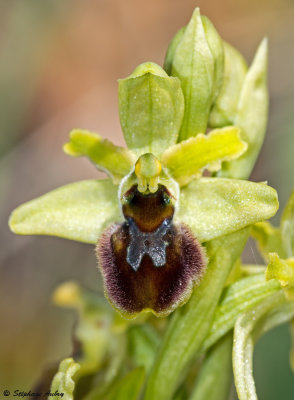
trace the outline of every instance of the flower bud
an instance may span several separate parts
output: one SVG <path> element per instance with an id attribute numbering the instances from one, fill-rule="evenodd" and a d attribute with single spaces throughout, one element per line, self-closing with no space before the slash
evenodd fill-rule
<path id="1" fill-rule="evenodd" d="M 171 43 L 166 56 L 165 65 L 166 70 L 173 76 L 178 77 L 181 82 L 185 100 L 185 111 L 180 133 L 179 142 L 200 133 L 205 133 L 211 107 L 217 96 L 221 86 L 223 77 L 224 60 L 223 45 L 222 41 L 209 19 L 205 17 L 201 17 L 199 9 L 196 8 L 187 27 L 179 31 Z"/>
<path id="2" fill-rule="evenodd" d="M 224 41 L 224 50 L 225 58 L 223 82 L 218 96 L 210 114 L 209 125 L 210 127 L 215 128 L 223 127 L 227 125 L 233 125 L 237 112 L 238 102 L 247 71 L 247 66 L 245 61 L 241 54 L 233 47 Z"/>

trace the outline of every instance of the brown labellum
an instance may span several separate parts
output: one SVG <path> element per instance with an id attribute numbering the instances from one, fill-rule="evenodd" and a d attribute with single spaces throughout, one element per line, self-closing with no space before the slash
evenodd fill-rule
<path id="1" fill-rule="evenodd" d="M 121 313 L 130 318 L 143 311 L 150 311 L 159 316 L 165 316 L 187 301 L 194 285 L 198 284 L 205 270 L 206 262 L 204 251 L 188 226 L 181 224 L 177 225 L 173 223 L 174 208 L 172 196 L 164 186 L 160 185 L 155 193 L 142 194 L 138 191 L 137 186 L 133 186 L 124 196 L 123 212 L 125 219 L 124 224 L 113 224 L 103 232 L 97 246 L 98 265 L 102 273 L 106 295 L 110 301 Z"/>

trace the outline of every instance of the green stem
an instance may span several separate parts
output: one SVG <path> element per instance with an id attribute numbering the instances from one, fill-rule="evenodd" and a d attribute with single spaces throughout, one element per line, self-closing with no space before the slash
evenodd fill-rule
<path id="1" fill-rule="evenodd" d="M 183 375 L 191 360 L 202 344 L 210 327 L 216 307 L 226 280 L 235 262 L 240 256 L 249 235 L 249 229 L 247 228 L 242 230 L 209 242 L 207 246 L 207 252 L 210 260 L 207 271 L 200 286 L 195 289 L 188 303 L 183 307 L 178 309 L 174 314 L 171 320 L 147 382 L 146 390 L 144 400 L 150 400 L 158 399 L 163 400 L 169 400 L 175 391 Z"/>
<path id="2" fill-rule="evenodd" d="M 208 353 L 198 376 L 195 388 L 189 400 L 226 400 L 228 399 L 231 386 L 232 374 L 232 334 L 229 333 L 216 343 Z"/>

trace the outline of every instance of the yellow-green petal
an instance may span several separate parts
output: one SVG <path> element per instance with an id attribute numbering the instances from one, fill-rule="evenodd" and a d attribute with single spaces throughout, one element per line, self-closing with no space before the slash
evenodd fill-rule
<path id="1" fill-rule="evenodd" d="M 185 99 L 185 110 L 183 122 L 180 133 L 179 141 L 195 136 L 199 133 L 205 133 L 210 109 L 218 91 L 223 73 L 223 48 L 221 39 L 211 23 L 208 19 L 202 19 L 200 13 L 199 8 L 196 8 L 182 36 L 178 38 L 179 42 L 175 49 L 170 50 L 174 52 L 172 62 L 171 75 L 178 77 L 181 81 L 183 91 Z"/>
<path id="2" fill-rule="evenodd" d="M 184 99 L 180 81 L 174 77 L 169 77 L 165 71 L 158 65 L 150 62 L 139 65 L 130 76 L 124 79 L 119 80 L 119 113 L 121 125 L 128 148 L 134 151 L 137 156 L 146 153 L 152 153 L 158 157 L 168 147 L 176 143 L 184 112 Z"/>
<path id="3" fill-rule="evenodd" d="M 275 214 L 278 208 L 278 202 L 276 190 L 265 184 L 239 180 L 234 180 L 223 178 L 203 178 L 193 181 L 181 190 L 179 210 L 175 218 L 179 221 L 183 222 L 190 226 L 198 240 L 204 242 L 212 239 L 238 230 L 255 223 L 271 217 Z"/>
<path id="4" fill-rule="evenodd" d="M 162 156 L 162 162 L 168 169 L 173 178 L 182 185 L 186 184 L 194 178 L 200 176 L 203 169 L 206 168 L 214 171 L 221 168 L 221 162 L 235 159 L 244 153 L 247 148 L 247 144 L 240 139 L 240 130 L 236 127 L 227 127 L 212 131 L 207 135 L 200 134 L 193 138 L 181 142 L 171 147 L 164 152 Z"/>
<path id="5" fill-rule="evenodd" d="M 66 154 L 75 157 L 86 156 L 94 163 L 96 167 L 109 175 L 113 179 L 114 183 L 119 183 L 122 178 L 130 172 L 135 161 L 135 156 L 131 152 L 124 148 L 115 145 L 107 139 L 104 139 L 98 134 L 84 130 L 75 129 L 70 132 L 70 141 L 64 145 L 63 149 Z"/>
<path id="6" fill-rule="evenodd" d="M 24 235 L 51 235 L 88 243 L 96 243 L 99 235 L 103 229 L 114 221 L 120 221 L 121 219 L 117 196 L 117 188 L 109 179 L 104 180 L 86 180 L 67 185 L 54 190 L 40 197 L 30 201 L 20 206 L 14 210 L 10 218 L 9 223 L 10 228 L 14 233 Z"/>
<path id="7" fill-rule="evenodd" d="M 225 42 L 224 43 L 225 63 L 223 81 L 220 92 L 210 113 L 209 122 L 209 126 L 213 128 L 217 128 L 233 124 L 237 113 L 238 103 L 242 87 L 244 82 L 248 67 L 242 55 L 232 46 Z"/>
<path id="8" fill-rule="evenodd" d="M 74 396 L 73 394 L 75 387 L 75 382 L 73 378 L 76 373 L 80 368 L 79 364 L 75 362 L 72 358 L 65 358 L 60 364 L 58 372 L 55 375 L 52 382 L 50 392 L 53 393 L 59 393 L 59 397 L 61 393 L 63 394 L 62 399 L 67 400 L 73 400 Z M 58 395 L 56 394 L 56 398 Z"/>
<path id="9" fill-rule="evenodd" d="M 267 124 L 268 104 L 267 73 L 267 66 L 268 48 L 267 41 L 265 38 L 261 43 L 257 51 L 252 64 L 247 72 L 238 103 L 237 112 L 233 124 L 241 128 L 241 136 L 244 141 L 248 143 L 248 150 L 239 159 L 223 164 L 222 171 L 219 172 L 221 176 L 243 179 L 247 179 L 250 175 L 253 168 L 262 145 Z"/>

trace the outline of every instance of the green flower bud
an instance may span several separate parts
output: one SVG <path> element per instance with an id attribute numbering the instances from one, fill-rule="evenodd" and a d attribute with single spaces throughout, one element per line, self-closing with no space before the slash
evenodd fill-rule
<path id="1" fill-rule="evenodd" d="M 247 65 L 242 55 L 233 47 L 224 41 L 224 50 L 225 58 L 223 82 L 218 96 L 210 114 L 209 122 L 209 126 L 213 128 L 218 128 L 234 124 L 234 120 L 237 114 L 238 102 L 247 71 Z"/>
<path id="2" fill-rule="evenodd" d="M 181 41 L 183 37 L 186 27 L 182 27 L 176 34 L 171 41 L 169 45 L 165 56 L 164 65 L 164 70 L 169 74 L 167 75 L 171 75 L 173 62 L 174 55 L 177 47 Z"/>
<path id="3" fill-rule="evenodd" d="M 80 368 L 79 364 L 75 362 L 72 358 L 65 358 L 60 364 L 59 369 L 53 379 L 51 386 L 51 393 L 63 393 L 65 400 L 74 400 L 74 395 L 73 395 L 75 387 L 75 382 L 74 377 L 76 373 Z"/>
<path id="4" fill-rule="evenodd" d="M 209 19 L 205 17 L 201 17 L 199 9 L 196 8 L 189 23 L 186 28 L 178 32 L 178 33 L 171 43 L 166 57 L 165 68 L 171 75 L 179 78 L 181 82 L 185 100 L 185 112 L 183 122 L 180 133 L 179 142 L 199 133 L 205 133 L 211 107 L 217 96 L 222 83 L 224 63 L 223 46 L 222 41 Z"/>
<path id="5" fill-rule="evenodd" d="M 261 43 L 257 51 L 253 61 L 246 75 L 239 98 L 236 115 L 234 119 L 234 125 L 238 126 L 241 130 L 241 138 L 248 143 L 248 149 L 239 159 L 229 162 L 223 164 L 223 169 L 220 173 L 221 176 L 242 179 L 248 179 L 251 173 L 262 145 L 267 124 L 268 104 L 267 73 L 267 60 L 268 50 L 267 41 L 265 38 Z"/>

